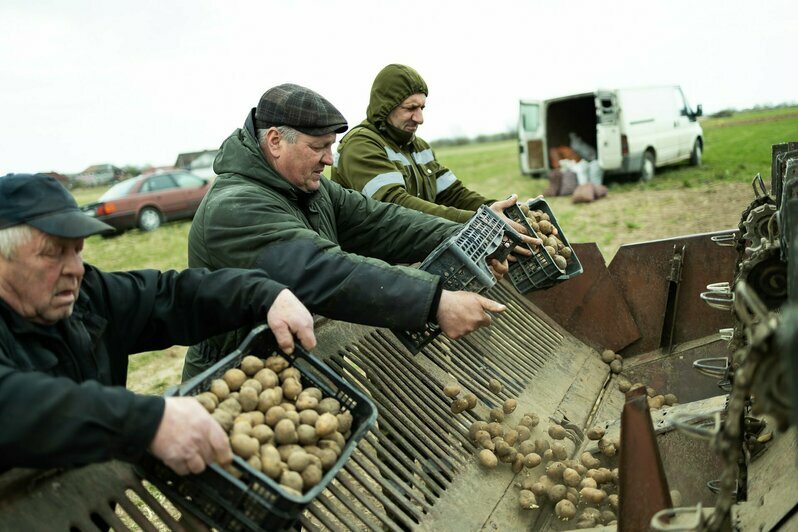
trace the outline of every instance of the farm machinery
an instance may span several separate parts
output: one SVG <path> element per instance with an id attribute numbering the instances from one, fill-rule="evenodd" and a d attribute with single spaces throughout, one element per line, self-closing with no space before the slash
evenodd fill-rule
<path id="1" fill-rule="evenodd" d="M 760 176 L 754 178 L 751 204 L 742 206 L 739 226 L 728 230 L 625 245 L 607 266 L 596 244 L 573 244 L 585 272 L 550 288 L 521 295 L 505 280 L 488 289 L 487 296 L 507 304 L 507 312 L 494 317 L 492 325 L 455 342 L 441 335 L 413 354 L 391 331 L 318 318 L 318 349 L 313 353 L 372 399 L 379 411 L 377 422 L 330 484 L 304 511 L 294 526 L 310 530 L 636 530 L 798 530 L 798 269 L 790 259 L 798 256 L 798 143 L 773 145 L 770 191 Z M 183 509 L 182 499 L 157 496 L 129 464 L 115 462 L 66 471 L 15 470 L 0 477 L 0 530 L 97 530 L 99 520 L 118 530 L 199 530 L 208 524 Z M 519 428 L 525 415 L 536 421 L 526 425 L 542 460 L 537 465 L 509 462 L 488 468 L 477 459 L 482 444 L 475 440 L 475 423 L 501 420 L 505 432 Z M 576 494 L 573 516 L 556 511 L 558 502 L 581 490 L 587 474 L 571 486 L 551 464 L 558 460 L 575 470 L 587 452 L 609 474 L 594 483 L 606 495 L 593 503 Z M 477 406 L 455 414 L 444 387 L 452 382 L 477 397 Z M 519 503 L 520 494 L 547 477 L 552 481 L 531 503 Z M 501 416 L 495 412 L 510 401 L 518 406 Z M 602 441 L 611 441 L 616 452 L 605 452 Z M 588 434 L 597 428 L 605 437 L 594 440 Z M 676 397 L 665 404 L 656 397 Z M 550 485 L 564 485 L 562 494 Z"/>

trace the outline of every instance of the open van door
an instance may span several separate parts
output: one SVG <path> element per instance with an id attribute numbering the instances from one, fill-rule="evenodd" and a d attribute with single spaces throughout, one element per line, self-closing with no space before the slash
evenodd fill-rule
<path id="1" fill-rule="evenodd" d="M 522 174 L 529 175 L 540 175 L 545 173 L 547 164 L 544 131 L 541 114 L 542 106 L 540 101 L 534 100 L 520 100 L 518 134 L 520 165 Z"/>
<path id="2" fill-rule="evenodd" d="M 618 101 L 615 92 L 607 90 L 597 90 L 595 96 L 595 105 L 597 118 L 596 123 L 597 152 L 600 166 L 605 170 L 614 170 L 620 168 L 622 164 L 622 152 Z"/>

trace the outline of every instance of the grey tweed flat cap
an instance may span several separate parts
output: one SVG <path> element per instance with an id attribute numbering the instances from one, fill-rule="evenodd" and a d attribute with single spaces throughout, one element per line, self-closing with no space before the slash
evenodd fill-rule
<path id="1" fill-rule="evenodd" d="M 255 114 L 255 124 L 258 129 L 279 126 L 288 126 L 303 133 L 314 136 L 320 136 L 332 133 L 344 133 L 348 128 L 348 124 L 342 114 L 327 100 L 316 92 L 296 84 L 286 83 L 271 88 L 263 94 L 257 106 Z"/>

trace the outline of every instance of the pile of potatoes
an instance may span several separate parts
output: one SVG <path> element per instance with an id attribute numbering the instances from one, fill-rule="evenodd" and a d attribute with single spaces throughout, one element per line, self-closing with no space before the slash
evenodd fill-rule
<path id="1" fill-rule="evenodd" d="M 665 406 L 672 406 L 679 403 L 676 395 L 671 393 L 658 393 L 655 389 L 640 382 L 633 383 L 621 374 L 623 370 L 623 359 L 620 355 L 609 349 L 604 349 L 600 355 L 602 361 L 609 365 L 612 373 L 619 375 L 618 380 L 618 389 L 623 393 L 639 388 L 646 387 L 648 407 L 653 410 L 659 409 Z"/>
<path id="2" fill-rule="evenodd" d="M 264 359 L 251 355 L 243 358 L 239 367 L 228 369 L 221 379 L 212 380 L 209 390 L 194 396 L 228 434 L 233 452 L 248 462 L 250 466 L 278 482 L 290 492 L 300 495 L 319 483 L 324 473 L 336 464 L 351 433 L 353 418 L 351 412 L 343 410 L 337 398 L 323 397 L 320 389 L 313 387 L 303 387 L 299 370 L 291 366 L 286 358 L 276 355 Z M 229 473 L 239 476 L 241 472 L 230 466 Z"/>
<path id="3" fill-rule="evenodd" d="M 571 248 L 565 245 L 558 237 L 558 230 L 551 222 L 548 214 L 541 210 L 530 211 L 529 207 L 523 203 L 518 203 L 519 206 L 525 216 L 528 223 L 542 241 L 545 248 L 559 269 L 564 272 L 571 261 L 573 254 Z"/>
<path id="4" fill-rule="evenodd" d="M 486 471 L 494 470 L 504 464 L 523 477 L 518 483 L 520 508 L 526 510 L 538 509 L 548 501 L 557 517 L 563 520 L 575 520 L 577 528 L 582 528 L 615 523 L 618 509 L 618 469 L 608 467 L 620 448 L 620 440 L 607 437 L 603 427 L 593 427 L 586 432 L 587 437 L 598 442 L 599 456 L 586 452 L 577 459 L 568 458 L 575 452 L 575 446 L 566 428 L 557 424 L 550 424 L 544 432 L 540 427 L 540 417 L 534 413 L 516 414 L 517 400 L 509 398 L 499 407 L 490 409 L 487 420 L 478 420 L 472 423 L 468 434 L 476 445 L 478 461 Z M 461 390 L 458 384 L 449 384 L 444 387 L 444 395 L 452 399 L 452 413 L 457 414 L 472 407 L 466 398 L 474 394 L 460 398 Z M 494 393 L 499 393 L 503 387 L 497 379 L 491 379 L 488 387 Z M 476 396 L 472 400 L 476 406 Z"/>

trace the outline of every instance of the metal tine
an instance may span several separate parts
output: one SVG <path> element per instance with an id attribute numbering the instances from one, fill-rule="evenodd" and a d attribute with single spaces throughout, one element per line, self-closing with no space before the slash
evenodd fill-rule
<path id="1" fill-rule="evenodd" d="M 301 530 L 306 530 L 310 532 L 315 532 L 323 530 L 316 525 L 312 520 L 308 517 L 314 515 L 312 511 L 313 507 L 312 505 L 307 507 L 305 511 L 300 515 L 299 522 L 301 525 Z"/>
<path id="2" fill-rule="evenodd" d="M 390 371 L 393 379 L 397 382 L 402 382 L 414 392 L 416 397 L 423 397 L 428 401 L 424 408 L 415 413 L 423 413 L 430 426 L 442 426 L 455 424 L 449 407 L 440 390 L 428 388 L 425 390 L 420 388 L 414 379 L 407 379 L 404 370 L 406 366 L 398 367 L 395 359 L 385 360 L 385 369 Z M 470 445 L 469 441 L 460 431 L 454 430 L 444 431 L 443 437 L 447 440 L 450 445 L 456 445 L 458 441 L 462 445 Z"/>
<path id="3" fill-rule="evenodd" d="M 725 292 L 708 291 L 700 293 L 700 298 L 706 302 L 708 306 L 721 310 L 731 310 L 734 304 L 735 298 L 735 293 Z"/>
<path id="4" fill-rule="evenodd" d="M 376 508 L 368 498 L 363 495 L 361 488 L 344 479 L 345 475 L 341 474 L 336 476 L 336 480 L 342 485 L 340 487 L 331 483 L 329 489 L 343 504 L 349 508 L 354 504 L 351 499 L 354 498 L 375 517 L 387 527 L 392 530 L 399 531 L 401 530 L 385 513 Z M 370 524 L 370 528 L 380 530 L 375 526 Z"/>
<path id="5" fill-rule="evenodd" d="M 421 497 L 409 488 L 410 484 L 422 491 L 425 497 L 432 501 L 438 500 L 439 495 L 432 493 L 429 487 L 432 483 L 416 483 L 400 477 L 396 471 L 401 471 L 403 475 L 407 475 L 407 467 L 392 456 L 384 454 L 383 448 L 381 444 L 368 440 L 377 453 L 382 452 L 386 459 L 382 459 L 371 452 L 363 449 L 362 456 L 357 457 L 353 454 L 352 456 L 359 465 L 365 469 L 364 460 L 368 459 L 372 464 L 377 466 L 380 474 L 380 485 L 385 489 L 393 490 L 397 496 L 412 499 L 427 510 L 431 509 L 431 503 Z M 386 461 L 391 463 L 393 467 L 388 467 Z M 392 481 L 394 484 L 389 485 L 388 480 Z M 401 487 L 401 492 L 397 489 Z"/>
<path id="6" fill-rule="evenodd" d="M 719 329 L 719 334 L 721 339 L 726 341 L 730 341 L 733 337 L 734 333 L 734 328 L 722 328 L 724 329 Z"/>
<path id="7" fill-rule="evenodd" d="M 506 335 L 500 333 L 505 333 L 504 328 L 507 324 L 499 324 L 496 329 L 499 334 L 495 335 L 491 338 L 492 342 L 488 342 L 488 348 L 491 343 L 498 347 L 504 347 L 504 349 L 499 351 L 509 360 L 515 360 L 517 365 L 523 369 L 519 372 L 528 378 L 535 375 L 543 364 L 545 363 L 546 357 L 526 348 L 522 349 L 522 345 L 535 345 L 535 340 L 525 341 L 521 340 L 519 335 L 512 329 L 506 331 Z M 514 343 L 509 340 L 510 333 L 517 339 Z"/>
<path id="8" fill-rule="evenodd" d="M 179 524 L 174 518 L 152 494 L 147 488 L 145 484 L 134 484 L 133 488 L 136 493 L 148 508 L 152 510 L 164 524 L 172 529 L 181 527 Z"/>
<path id="9" fill-rule="evenodd" d="M 706 485 L 707 489 L 711 492 L 715 494 L 719 494 L 721 490 L 721 480 L 719 479 L 715 479 L 707 482 Z"/>
<path id="10" fill-rule="evenodd" d="M 431 458 L 437 462 L 440 461 L 433 455 L 437 454 L 441 460 L 447 461 L 451 458 L 450 443 L 440 438 L 438 434 L 427 427 L 422 421 L 420 414 L 425 409 L 409 407 L 414 403 L 406 394 L 397 395 L 397 391 L 390 386 L 383 386 L 381 390 L 373 390 L 372 395 L 380 404 L 380 416 L 390 420 L 395 420 L 395 425 L 405 427 L 405 436 L 414 441 L 419 449 L 428 448 L 431 452 Z M 379 377 L 383 383 L 393 383 L 397 381 L 385 375 L 382 370 L 364 358 L 360 362 L 362 367 L 368 367 L 372 374 Z M 441 461 L 438 466 L 443 470 L 450 469 Z M 419 437 L 423 438 L 427 441 L 422 441 Z M 450 465 L 455 468 L 455 463 Z M 403 407 L 399 405 L 407 405 Z"/>
<path id="11" fill-rule="evenodd" d="M 722 235 L 718 235 L 712 236 L 710 240 L 720 247 L 735 247 L 738 236 L 737 232 L 731 232 Z"/>
<path id="12" fill-rule="evenodd" d="M 667 508 L 659 511 L 652 516 L 650 525 L 652 529 L 661 532 L 697 532 L 705 530 L 703 511 L 700 501 L 696 506 L 692 507 Z M 684 523 L 676 520 L 675 518 L 680 515 L 686 515 L 688 514 L 694 514 L 695 520 Z"/>
<path id="13" fill-rule="evenodd" d="M 717 386 L 723 391 L 727 393 L 730 393 L 732 389 L 732 383 L 728 378 L 718 381 Z"/>
<path id="14" fill-rule="evenodd" d="M 123 508 L 125 512 L 143 531 L 150 532 L 155 532 L 158 530 L 152 523 L 133 502 L 127 497 L 120 497 L 120 500 L 116 502 Z M 175 530 L 175 528 L 170 528 L 170 530 Z M 174 524 L 177 525 L 176 521 Z"/>
<path id="15" fill-rule="evenodd" d="M 705 358 L 694 361 L 693 366 L 700 374 L 712 377 L 723 377 L 727 375 L 730 363 L 728 357 L 714 357 L 710 358 Z M 716 364 L 721 363 L 722 365 Z"/>
<path id="16" fill-rule="evenodd" d="M 560 347 L 562 342 L 563 336 L 557 332 L 547 327 L 547 331 L 535 326 L 537 322 L 531 321 L 528 316 L 523 315 L 524 310 L 513 302 L 508 302 L 508 307 L 511 311 L 515 310 L 517 312 L 508 312 L 505 317 L 504 321 L 496 324 L 499 331 L 504 330 L 505 327 L 510 328 L 514 336 L 525 345 L 531 355 L 541 363 L 545 363 L 547 358 L 546 354 Z"/>
<path id="17" fill-rule="evenodd" d="M 339 530 L 341 526 L 337 526 L 331 521 L 329 512 L 325 511 L 317 497 L 307 508 L 307 509 L 315 518 L 319 520 L 324 527 L 328 530 Z"/>
<path id="18" fill-rule="evenodd" d="M 713 283 L 706 285 L 706 289 L 713 292 L 731 293 L 731 284 L 727 281 L 723 282 L 719 282 Z"/>
<path id="19" fill-rule="evenodd" d="M 514 305 L 521 306 L 521 312 L 503 314 L 502 316 L 520 316 L 521 320 L 529 324 L 529 330 L 534 329 L 551 337 L 556 338 L 559 342 L 564 336 L 552 326 L 536 314 L 537 308 L 530 304 L 526 299 L 519 295 L 514 289 L 510 290 L 504 287 L 499 285 L 499 291 L 501 294 L 502 300 Z"/>
<path id="20" fill-rule="evenodd" d="M 718 411 L 711 414 L 707 414 L 699 416 L 693 416 L 689 414 L 675 414 L 670 418 L 673 425 L 687 435 L 700 439 L 707 440 L 714 440 L 720 432 L 722 423 L 721 420 L 721 412 Z M 711 424 L 711 428 L 705 428 Z"/>
<path id="21" fill-rule="evenodd" d="M 381 512 L 379 514 L 380 519 L 392 521 L 397 518 L 408 528 L 412 528 L 431 507 L 424 499 L 419 499 L 416 494 L 411 492 L 414 497 L 412 501 L 407 497 L 395 497 L 394 501 L 385 496 L 385 482 L 379 472 L 369 472 L 367 468 L 361 465 L 361 469 L 356 469 L 353 462 L 348 462 L 342 469 L 355 480 L 351 482 L 346 476 L 342 476 L 352 492 L 359 491 L 359 487 L 363 488 L 387 510 L 391 512 L 390 517 Z M 404 501 L 401 508 L 395 501 L 400 499 Z M 418 506 L 412 506 L 413 501 L 425 510 L 419 510 Z M 359 486 L 352 483 L 357 482 Z"/>
<path id="22" fill-rule="evenodd" d="M 352 524 L 347 516 L 350 515 L 355 517 L 370 530 L 381 530 L 381 527 L 378 526 L 358 509 L 346 498 L 338 498 L 338 504 L 330 498 L 332 485 L 329 485 L 328 489 L 319 494 L 316 499 L 340 522 L 345 525 L 347 529 L 353 529 Z M 339 504 L 344 504 L 343 509 Z M 357 528 L 361 529 L 364 527 L 360 526 Z"/>

